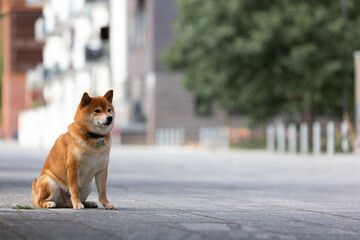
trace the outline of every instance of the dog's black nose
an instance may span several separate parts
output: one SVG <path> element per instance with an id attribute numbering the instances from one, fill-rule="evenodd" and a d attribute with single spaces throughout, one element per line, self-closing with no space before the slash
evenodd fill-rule
<path id="1" fill-rule="evenodd" d="M 111 123 L 113 119 L 113 117 L 111 116 L 107 116 L 106 118 L 108 123 Z"/>

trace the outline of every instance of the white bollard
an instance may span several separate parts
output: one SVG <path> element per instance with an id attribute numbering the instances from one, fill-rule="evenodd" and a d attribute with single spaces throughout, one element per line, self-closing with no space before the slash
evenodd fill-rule
<path id="1" fill-rule="evenodd" d="M 295 154 L 297 150 L 297 133 L 296 126 L 293 122 L 292 124 L 289 124 L 288 131 L 288 144 L 289 152 Z"/>
<path id="2" fill-rule="evenodd" d="M 180 144 L 185 144 L 185 129 L 183 128 L 180 129 L 180 134 L 179 139 L 180 137 L 179 141 L 180 139 Z"/>
<path id="3" fill-rule="evenodd" d="M 162 129 L 157 130 L 159 131 L 159 140 L 160 138 L 159 144 L 160 146 L 164 146 L 165 144 L 165 137 L 164 130 Z"/>
<path id="4" fill-rule="evenodd" d="M 284 153 L 285 151 L 285 128 L 282 122 L 278 122 L 280 123 L 277 123 L 276 128 L 277 146 L 278 153 L 279 152 Z"/>
<path id="5" fill-rule="evenodd" d="M 330 155 L 334 154 L 334 122 L 331 121 L 327 123 L 327 131 L 326 146 L 326 150 L 328 155 Z"/>
<path id="6" fill-rule="evenodd" d="M 301 123 L 300 128 L 300 152 L 305 154 L 308 153 L 308 124 L 306 123 Z"/>
<path id="7" fill-rule="evenodd" d="M 224 149 L 229 149 L 230 147 L 230 134 L 226 128 L 222 128 L 222 138 L 223 145 L 222 147 L 226 148 Z"/>
<path id="8" fill-rule="evenodd" d="M 155 141 L 156 145 L 163 146 L 171 146 L 180 145 L 185 143 L 185 132 L 183 128 L 158 128 L 160 129 L 156 129 L 155 136 Z M 201 136 L 202 132 L 200 130 L 200 135 L 199 140 L 201 144 Z"/>
<path id="9" fill-rule="evenodd" d="M 342 121 L 341 126 L 341 145 L 342 151 L 346 153 L 349 152 L 350 148 L 349 147 L 348 128 L 348 125 L 346 121 Z"/>
<path id="10" fill-rule="evenodd" d="M 203 130 L 204 136 L 205 142 L 204 140 L 204 145 L 205 147 L 209 147 L 210 142 L 209 138 L 210 138 L 209 130 L 208 128 L 204 128 Z"/>
<path id="11" fill-rule="evenodd" d="M 170 130 L 169 128 L 170 138 L 170 144 L 168 145 L 174 146 L 172 145 L 176 145 L 176 129 L 172 128 Z"/>
<path id="12" fill-rule="evenodd" d="M 316 121 L 313 125 L 313 152 L 315 155 L 319 155 L 321 152 L 321 129 L 320 122 Z"/>
<path id="13" fill-rule="evenodd" d="M 165 145 L 168 146 L 169 146 L 171 141 L 170 138 L 171 140 L 171 135 L 169 129 L 164 129 L 165 141 Z"/>
<path id="14" fill-rule="evenodd" d="M 158 129 L 156 129 L 155 134 L 155 143 L 156 145 L 160 145 L 160 133 Z"/>
<path id="15" fill-rule="evenodd" d="M 199 143 L 201 147 L 204 147 L 205 141 L 204 131 L 204 127 L 200 127 L 199 132 Z"/>
<path id="16" fill-rule="evenodd" d="M 179 145 L 179 130 L 180 129 L 176 128 L 174 130 L 174 145 Z"/>
<path id="17" fill-rule="evenodd" d="M 199 130 L 199 141 L 200 145 L 204 147 L 215 148 L 229 148 L 230 146 L 230 137 L 227 132 L 226 128 L 218 127 L 201 127 Z M 180 143 L 185 142 L 185 131 L 184 129 L 180 129 L 180 135 L 179 133 L 180 139 Z"/>
<path id="18" fill-rule="evenodd" d="M 214 138 L 215 142 L 214 147 L 216 147 L 217 148 L 222 146 L 222 129 L 220 128 L 215 128 L 215 134 Z"/>
<path id="19" fill-rule="evenodd" d="M 205 136 L 205 140 L 206 138 L 205 145 L 206 147 L 210 147 L 211 145 L 211 135 L 210 128 L 205 128 L 205 132 L 204 130 Z"/>
<path id="20" fill-rule="evenodd" d="M 276 151 L 275 150 L 275 127 L 271 124 L 267 126 L 266 133 L 266 141 L 267 151 L 272 152 Z"/>
<path id="21" fill-rule="evenodd" d="M 212 145 L 212 133 L 211 128 L 207 128 L 206 130 L 207 142 L 207 147 L 211 147 Z"/>
<path id="22" fill-rule="evenodd" d="M 218 128 L 214 127 L 213 129 L 212 127 L 212 148 L 216 148 L 218 145 L 218 138 L 219 132 Z"/>

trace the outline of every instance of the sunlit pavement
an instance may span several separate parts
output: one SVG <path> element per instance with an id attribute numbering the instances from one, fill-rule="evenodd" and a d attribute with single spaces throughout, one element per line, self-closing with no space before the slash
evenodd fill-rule
<path id="1" fill-rule="evenodd" d="M 268 154 L 264 152 L 233 152 L 196 150 L 187 148 L 169 149 L 138 147 L 125 148 L 113 147 L 110 161 L 110 170 L 108 180 L 108 198 L 118 209 L 114 211 L 106 210 L 102 208 L 77 211 L 70 209 L 47 209 L 17 210 L 12 208 L 17 205 L 32 206 L 31 181 L 38 176 L 47 154 L 47 150 L 22 149 L 13 144 L 0 142 L 0 239 L 312 239 L 360 239 L 360 157 L 339 155 L 335 157 L 317 157 Z M 96 189 L 89 198 L 97 202 Z"/>

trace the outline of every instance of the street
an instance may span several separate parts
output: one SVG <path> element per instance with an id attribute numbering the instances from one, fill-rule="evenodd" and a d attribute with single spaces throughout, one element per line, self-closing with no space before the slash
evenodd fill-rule
<path id="1" fill-rule="evenodd" d="M 16 144 L 0 142 L 0 239 L 170 239 L 342 239 L 360 239 L 360 157 L 353 155 L 315 156 L 271 154 L 264 151 L 230 151 L 202 150 L 187 148 L 113 147 L 111 152 L 107 188 L 109 201 L 118 209 L 111 211 L 103 208 L 79 210 L 67 209 L 37 209 L 32 205 L 31 184 L 33 179 L 38 177 L 49 150 L 20 149 Z M 98 202 L 95 184 L 89 200 Z M 33 209 L 14 209 L 17 205 L 25 207 L 29 206 Z"/>

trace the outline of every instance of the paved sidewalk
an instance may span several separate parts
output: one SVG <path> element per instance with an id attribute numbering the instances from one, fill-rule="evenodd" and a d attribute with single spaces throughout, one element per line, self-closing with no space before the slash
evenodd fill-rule
<path id="1" fill-rule="evenodd" d="M 155 239 L 327 239 L 360 239 L 360 157 L 353 156 L 319 157 L 280 155 L 273 155 L 262 152 L 238 152 L 194 151 L 190 149 L 163 150 L 154 148 L 113 148 L 110 160 L 110 169 L 108 183 L 108 198 L 118 208 L 114 212 L 102 208 L 79 211 L 68 209 L 46 209 L 18 210 L 12 208 L 17 205 L 32 206 L 31 185 L 33 178 L 37 178 L 48 151 L 21 149 L 15 145 L 0 142 L 0 239 Z M 90 200 L 97 201 L 96 189 L 90 196 Z"/>

